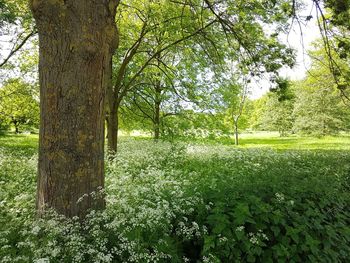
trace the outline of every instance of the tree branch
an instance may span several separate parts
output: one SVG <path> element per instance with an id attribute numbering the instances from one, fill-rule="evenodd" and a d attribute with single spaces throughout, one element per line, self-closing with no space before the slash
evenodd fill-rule
<path id="1" fill-rule="evenodd" d="M 15 44 L 8 55 L 0 64 L 0 68 L 4 66 L 14 54 L 22 48 L 29 39 L 37 33 L 37 31 L 32 31 L 16 46 Z"/>

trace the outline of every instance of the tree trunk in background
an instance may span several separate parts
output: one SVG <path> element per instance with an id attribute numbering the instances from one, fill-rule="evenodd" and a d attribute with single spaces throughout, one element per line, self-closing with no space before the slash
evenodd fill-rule
<path id="1" fill-rule="evenodd" d="M 155 91 L 154 110 L 154 118 L 153 122 L 154 126 L 154 140 L 157 141 L 159 140 L 160 136 L 160 107 L 162 100 L 162 88 L 161 75 L 162 74 L 158 73 L 155 85 Z M 160 53 L 156 56 L 157 62 L 157 67 L 160 68 L 161 64 L 161 53 Z"/>
<path id="2" fill-rule="evenodd" d="M 235 141 L 235 145 L 239 145 L 239 141 L 238 126 L 238 120 L 235 120 L 234 123 L 234 127 Z"/>
<path id="3" fill-rule="evenodd" d="M 19 123 L 16 119 L 12 118 L 12 123 L 14 124 L 15 128 L 15 133 L 18 134 L 19 134 Z"/>
<path id="4" fill-rule="evenodd" d="M 161 98 L 160 100 L 161 94 L 161 87 L 156 87 L 156 93 L 154 107 L 154 138 L 156 141 L 159 140 L 160 136 L 160 110 Z"/>
<path id="5" fill-rule="evenodd" d="M 118 138 L 119 120 L 119 106 L 115 106 L 113 107 L 109 107 L 109 112 L 107 124 L 108 138 L 108 150 L 113 153 L 113 152 L 116 153 L 117 151 Z"/>
<path id="6" fill-rule="evenodd" d="M 155 105 L 155 111 L 154 128 L 154 139 L 157 140 L 160 138 L 160 103 L 156 102 Z"/>
<path id="7" fill-rule="evenodd" d="M 40 111 L 41 109 L 39 144 L 39 169 L 37 195 L 37 209 L 40 216 L 46 208 L 52 208 L 59 213 L 69 217 L 77 216 L 84 217 L 89 209 L 103 209 L 105 205 L 104 197 L 93 198 L 91 193 L 98 191 L 104 187 L 104 104 L 106 86 L 110 80 L 111 68 L 111 58 L 117 43 L 117 31 L 115 25 L 115 12 L 119 1 L 97 0 L 59 0 L 53 1 L 31 0 L 31 8 L 37 25 L 39 37 L 39 51 Z"/>
<path id="8" fill-rule="evenodd" d="M 115 90 L 112 84 L 112 77 L 110 80 L 109 86 L 107 87 L 106 94 L 107 117 L 106 119 L 107 131 L 107 147 L 108 151 L 112 153 L 116 153 L 117 151 L 118 136 L 119 122 L 119 113 L 120 101 L 118 97 L 119 93 L 117 87 L 116 90 Z"/>

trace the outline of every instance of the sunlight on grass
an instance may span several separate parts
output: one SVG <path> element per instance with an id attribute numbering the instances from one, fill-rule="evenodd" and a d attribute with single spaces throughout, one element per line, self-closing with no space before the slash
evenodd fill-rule
<path id="1" fill-rule="evenodd" d="M 18 153 L 21 154 L 26 153 L 29 155 L 31 155 L 37 152 L 38 148 L 38 135 L 34 134 L 22 134 L 18 135 L 14 134 L 8 134 L 4 135 L 0 135 L 0 150 L 7 151 L 11 151 L 12 153 L 17 151 L 21 151 L 22 153 Z"/>
<path id="2" fill-rule="evenodd" d="M 348 135 L 331 136 L 319 137 L 305 137 L 297 136 L 281 137 L 276 133 L 258 133 L 254 134 L 242 134 L 240 142 L 240 148 L 249 148 L 262 147 L 273 148 L 279 150 L 289 149 L 308 150 L 346 150 L 350 150 L 350 136 Z"/>
<path id="3" fill-rule="evenodd" d="M 350 134 L 344 134 L 337 136 L 314 137 L 300 136 L 294 135 L 286 137 L 280 137 L 277 132 L 258 132 L 254 133 L 249 133 L 241 134 L 239 142 L 240 142 L 239 148 L 272 148 L 278 150 L 350 150 Z M 20 148 L 23 150 L 29 151 L 29 153 L 34 153 L 37 149 L 38 139 L 38 135 L 28 134 L 15 135 L 15 134 L 0 135 L 0 147 L 13 148 Z M 230 139 L 219 139 L 214 142 L 221 143 L 234 147 L 234 138 Z M 120 141 L 128 140 L 129 138 L 140 139 L 151 139 L 144 136 L 124 136 L 126 135 L 120 137 Z"/>

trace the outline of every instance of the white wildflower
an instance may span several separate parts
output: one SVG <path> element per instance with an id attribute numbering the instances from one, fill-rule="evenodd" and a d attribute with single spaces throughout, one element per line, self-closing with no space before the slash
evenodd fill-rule
<path id="1" fill-rule="evenodd" d="M 238 226 L 236 229 L 236 231 L 240 231 L 238 232 L 244 231 L 245 227 L 243 226 Z"/>
<path id="2" fill-rule="evenodd" d="M 278 202 L 283 202 L 285 199 L 285 197 L 283 193 L 276 193 L 275 196 Z"/>

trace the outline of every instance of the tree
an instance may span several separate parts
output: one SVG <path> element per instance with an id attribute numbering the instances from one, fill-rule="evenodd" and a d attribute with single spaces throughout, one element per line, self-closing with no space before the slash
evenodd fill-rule
<path id="1" fill-rule="evenodd" d="M 7 65 L 11 58 L 15 56 L 26 44 L 36 33 L 36 29 L 34 28 L 33 19 L 31 12 L 29 12 L 28 4 L 28 0 L 0 0 L 0 27 L 2 32 L 0 36 L 6 36 L 2 39 L 0 48 L 4 47 L 4 52 L 1 52 L 0 57 L 0 69 L 3 69 Z"/>
<path id="2" fill-rule="evenodd" d="M 258 130 L 279 131 L 280 136 L 287 136 L 288 132 L 293 132 L 292 127 L 294 119 L 292 114 L 293 110 L 295 97 L 293 89 L 291 87 L 291 80 L 280 77 L 278 75 L 274 77 L 274 85 L 270 87 L 270 91 L 259 99 L 247 102 L 246 113 L 245 112 L 249 129 Z"/>
<path id="3" fill-rule="evenodd" d="M 144 71 L 140 85 L 143 88 L 134 89 L 132 94 L 130 94 L 129 101 L 125 103 L 132 106 L 132 110 L 134 114 L 139 114 L 141 118 L 146 119 L 151 123 L 154 139 L 158 140 L 161 134 L 163 119 L 171 115 L 176 114 L 176 109 L 178 105 L 175 100 L 171 100 L 174 96 L 176 92 L 173 81 L 174 77 L 171 72 L 168 72 L 168 68 L 172 67 L 172 65 L 168 65 L 164 62 L 166 58 L 162 57 L 160 53 L 150 67 Z M 166 103 L 169 109 L 166 113 Z"/>
<path id="4" fill-rule="evenodd" d="M 233 124 L 235 143 L 235 145 L 239 145 L 239 123 L 245 107 L 248 97 L 249 92 L 248 81 L 244 76 L 242 82 L 237 81 L 233 84 L 228 85 L 224 91 L 223 97 L 224 103 L 227 108 L 226 110 Z"/>
<path id="5" fill-rule="evenodd" d="M 248 128 L 255 131 L 258 131 L 262 129 L 261 117 L 264 112 L 265 108 L 265 105 L 268 98 L 265 93 L 265 95 L 257 99 L 253 100 L 250 101 L 249 106 L 249 111 L 250 113 L 248 119 L 248 124 L 249 122 Z"/>
<path id="6" fill-rule="evenodd" d="M 328 81 L 331 76 L 328 74 L 323 76 L 319 76 L 317 80 L 310 78 L 308 79 L 297 88 L 297 97 L 294 112 L 295 119 L 294 128 L 295 131 L 303 134 L 311 134 L 321 136 L 337 133 L 341 130 L 344 130 L 344 107 L 340 107 L 342 102 L 337 90 L 334 87 L 332 82 L 330 86 Z"/>
<path id="7" fill-rule="evenodd" d="M 239 104 L 237 105 L 237 109 L 233 112 L 232 113 L 232 117 L 234 125 L 235 143 L 235 145 L 239 145 L 239 138 L 238 127 L 240 118 L 243 112 L 244 107 L 247 99 L 248 93 L 246 85 L 245 87 L 243 87 L 239 97 Z"/>
<path id="8" fill-rule="evenodd" d="M 176 2 L 162 1 L 152 2 L 140 0 L 125 3 L 119 14 L 122 18 L 119 22 L 121 35 L 124 40 L 115 56 L 116 61 L 113 81 L 113 85 L 109 86 L 107 92 L 108 101 L 107 108 L 108 146 L 110 151 L 117 151 L 117 144 L 119 121 L 119 110 L 125 97 L 131 92 L 138 88 L 143 87 L 139 83 L 144 70 L 151 66 L 152 62 L 157 60 L 158 56 L 170 49 L 177 47 L 184 42 L 196 36 L 201 34 L 215 22 L 205 18 L 201 12 L 195 11 L 184 2 L 184 6 Z"/>
<path id="9" fill-rule="evenodd" d="M 20 128 L 28 127 L 29 128 L 37 128 L 39 124 L 39 99 L 38 92 L 35 86 L 26 83 L 19 79 L 9 79 L 0 89 L 0 126 L 11 124 L 15 127 L 15 132 L 18 133 L 20 132 Z"/>
<path id="10" fill-rule="evenodd" d="M 107 1 L 97 0 L 87 1 L 79 0 L 53 1 L 31 0 L 30 4 L 39 34 L 39 65 L 40 103 L 39 168 L 37 198 L 37 209 L 39 214 L 43 213 L 46 208 L 52 208 L 59 213 L 70 217 L 75 216 L 84 217 L 89 209 L 101 209 L 106 205 L 103 196 L 95 197 L 91 194 L 102 190 L 104 186 L 104 112 L 105 90 L 111 78 L 111 61 L 112 55 L 117 45 L 117 32 L 115 24 L 115 13 L 119 1 Z"/>
<path id="11" fill-rule="evenodd" d="M 349 20 L 350 16 L 350 1 L 346 0 L 319 0 L 313 2 L 316 8 L 317 21 L 322 37 L 322 44 L 326 57 L 327 65 L 335 83 L 342 96 L 348 100 L 350 100 L 349 92 L 350 82 L 350 70 L 349 65 L 350 43 L 349 38 L 350 24 Z M 297 1 L 293 0 L 294 5 Z"/>
<path id="12" fill-rule="evenodd" d="M 281 136 L 287 136 L 288 132 L 292 131 L 293 123 L 293 100 L 291 99 L 283 100 L 279 99 L 279 95 L 274 92 L 269 92 L 266 96 L 265 102 L 260 113 L 261 114 L 259 118 L 260 128 L 264 130 L 273 131 L 278 131 Z"/>
<path id="13" fill-rule="evenodd" d="M 321 136 L 337 133 L 342 130 L 347 130 L 349 121 L 350 119 L 349 110 L 342 100 L 340 92 L 336 82 L 332 76 L 332 72 L 327 63 L 328 56 L 323 49 L 316 45 L 317 49 L 311 52 L 313 60 L 312 66 L 305 79 L 303 81 L 295 83 L 295 92 L 296 96 L 294 112 L 295 120 L 294 127 L 295 131 L 306 134 L 313 134 Z"/>
<path id="14" fill-rule="evenodd" d="M 211 98 L 210 94 L 217 85 L 216 80 L 205 75 L 212 75 L 214 69 L 211 65 L 215 64 L 213 60 L 219 60 L 215 57 L 209 58 L 198 50 L 194 51 L 190 47 L 182 46 L 178 46 L 175 48 L 169 48 L 157 55 L 139 77 L 134 89 L 125 97 L 123 106 L 125 106 L 136 115 L 143 119 L 144 124 L 150 122 L 155 140 L 158 140 L 165 131 L 165 129 L 170 130 L 165 125 L 170 123 L 165 120 L 172 116 L 185 113 L 185 108 L 191 108 L 199 111 L 204 108 L 208 109 L 207 105 Z M 155 36 L 154 42 L 160 44 L 163 40 L 163 35 Z"/>
<path id="15" fill-rule="evenodd" d="M 141 0 L 132 2 L 125 2 L 125 6 L 131 8 L 131 12 L 137 14 L 133 16 L 125 15 L 127 21 L 121 20 L 120 25 L 125 23 L 137 30 L 130 33 L 120 26 L 120 31 L 124 39 L 131 35 L 131 41 L 124 46 L 123 42 L 117 54 L 117 69 L 113 84 L 108 90 L 108 113 L 107 119 L 109 149 L 115 151 L 117 146 L 118 112 L 124 98 L 131 90 L 142 87 L 134 82 L 141 77 L 143 72 L 156 58 L 160 54 L 168 50 L 183 45 L 191 47 L 194 51 L 210 57 L 217 57 L 220 61 L 234 60 L 240 57 L 245 57 L 244 61 L 246 65 L 254 66 L 256 75 L 262 72 L 275 72 L 284 64 L 290 65 L 294 63 L 292 50 L 279 43 L 277 36 L 284 29 L 279 25 L 289 17 L 289 11 L 291 7 L 287 1 L 278 1 L 274 4 L 264 3 L 257 1 L 242 2 L 238 5 L 236 1 L 228 1 L 224 4 L 220 1 L 194 0 L 181 2 L 177 1 L 163 1 L 151 2 Z M 263 25 L 273 24 L 275 23 L 273 34 L 267 34 L 263 29 Z M 156 36 L 163 36 L 160 43 L 155 43 Z M 220 53 L 221 49 L 230 51 Z"/>

